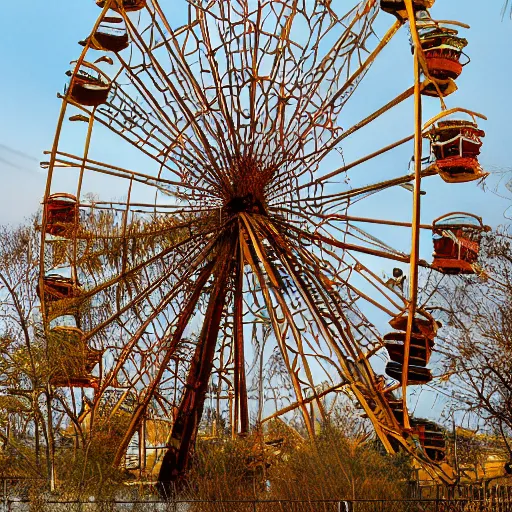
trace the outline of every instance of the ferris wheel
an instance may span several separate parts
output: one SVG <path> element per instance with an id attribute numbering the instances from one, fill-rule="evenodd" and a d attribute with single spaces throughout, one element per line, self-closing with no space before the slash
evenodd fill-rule
<path id="1" fill-rule="evenodd" d="M 324 397 L 342 390 L 359 403 L 388 452 L 407 450 L 434 477 L 452 483 L 455 477 L 445 460 L 445 441 L 435 424 L 414 418 L 408 408 L 408 388 L 428 384 L 433 378 L 429 365 L 439 325 L 418 298 L 418 269 L 447 274 L 478 274 L 479 241 L 486 227 L 476 215 L 449 212 L 429 225 L 420 224 L 421 181 L 437 175 L 449 186 L 486 177 L 477 160 L 484 134 L 477 124 L 480 114 L 444 104 L 463 68 L 466 42 L 459 34 L 462 23 L 434 20 L 429 12 L 434 0 L 368 0 L 340 3 L 302 0 L 257 2 L 227 0 L 183 2 L 183 9 L 159 0 L 97 0 L 98 17 L 69 73 L 53 146 L 48 153 L 48 178 L 43 204 L 40 295 L 50 354 L 56 357 L 49 384 L 67 396 L 75 412 L 85 400 L 78 423 L 87 426 L 88 436 L 116 420 L 118 440 L 115 464 L 127 465 L 131 448 L 136 467 L 165 484 L 183 477 L 206 411 L 234 435 L 243 434 L 273 418 L 297 413 L 305 430 L 314 437 L 317 420 L 328 417 Z M 415 83 L 396 98 L 383 98 L 381 108 L 348 128 L 340 128 L 344 106 L 357 100 L 357 89 L 380 54 L 404 25 L 409 27 L 414 56 L 411 76 Z M 415 132 L 346 164 L 339 154 L 351 137 L 409 98 L 414 100 Z M 366 184 L 334 183 L 398 148 L 414 141 L 413 168 L 383 182 L 367 171 Z M 412 220 L 352 215 L 354 205 L 366 204 L 388 191 L 406 185 L 412 190 Z M 407 251 L 394 249 L 392 236 L 385 240 L 375 234 L 375 225 L 385 233 L 408 228 L 413 246 Z M 424 261 L 419 254 L 420 231 L 434 234 L 434 261 Z M 438 102 L 440 114 L 429 120 L 422 119 L 422 103 Z M 400 266 L 387 281 L 377 271 L 385 260 Z M 375 22 L 384 18 L 392 25 L 380 40 L 375 34 Z M 376 358 L 386 355 L 385 369 L 377 371 Z M 404 288 L 404 268 L 409 267 L 408 288 Z"/>

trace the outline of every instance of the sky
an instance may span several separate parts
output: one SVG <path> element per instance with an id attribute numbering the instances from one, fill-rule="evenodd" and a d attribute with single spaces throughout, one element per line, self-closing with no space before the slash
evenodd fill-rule
<path id="1" fill-rule="evenodd" d="M 69 62 L 77 58 L 81 50 L 77 42 L 88 35 L 99 12 L 93 0 L 74 0 L 71 8 L 69 0 L 36 1 L 28 0 L 22 2 L 4 2 L 0 19 L 0 65 L 3 72 L 0 86 L 0 224 L 16 224 L 38 210 L 47 178 L 37 162 L 48 159 L 42 152 L 52 146 L 60 106 L 56 94 L 63 91 Z M 459 91 L 446 99 L 448 107 L 463 107 L 483 113 L 489 118 L 479 126 L 487 132 L 480 160 L 486 170 L 491 171 L 512 168 L 510 129 L 512 106 L 510 95 L 512 68 L 506 50 L 512 47 L 512 20 L 502 19 L 500 2 L 483 2 L 479 0 L 438 0 L 431 13 L 435 19 L 460 20 L 470 25 L 472 29 L 460 31 L 469 42 L 466 52 L 472 59 L 457 82 Z M 412 85 L 412 62 L 407 30 L 403 28 L 377 60 L 342 113 L 340 123 L 345 129 L 380 107 Z M 511 194 L 502 187 L 503 198 L 482 190 L 474 183 L 456 185 L 446 184 L 437 176 L 425 181 L 423 188 L 426 193 L 422 205 L 422 222 L 429 223 L 438 216 L 451 211 L 468 211 L 483 217 L 486 224 L 495 227 L 505 222 L 504 213 L 511 203 Z M 414 132 L 413 101 L 407 101 L 344 143 L 343 154 L 345 161 L 349 162 Z M 397 189 L 359 203 L 352 212 L 368 217 L 410 221 L 412 194 L 404 189 Z M 411 143 L 365 166 L 361 166 L 351 180 L 351 185 L 367 184 L 406 173 L 413 150 Z M 407 230 L 399 232 L 380 228 L 377 234 L 407 252 L 410 245 L 410 235 Z M 383 35 L 394 19 L 382 12 L 376 24 L 377 35 Z M 424 116 L 428 119 L 439 111 L 439 103 L 433 99 L 424 99 Z M 421 242 L 422 257 L 428 258 L 432 251 L 430 234 L 426 233 Z M 378 273 L 389 271 L 389 263 L 383 262 L 374 270 Z M 491 188 L 497 184 L 497 177 L 492 176 L 487 180 Z M 176 6 L 176 0 L 163 0 L 161 5 L 171 4 Z M 343 163 L 332 160 L 328 164 L 335 168 Z M 111 153 L 115 156 L 116 147 L 111 147 Z"/>
<path id="2" fill-rule="evenodd" d="M 46 160 L 43 151 L 51 148 L 60 104 L 55 94 L 63 89 L 69 62 L 78 57 L 81 47 L 76 43 L 87 35 L 98 14 L 93 0 L 74 2 L 72 10 L 64 0 L 41 2 L 30 0 L 26 2 L 9 2 L 4 5 L 0 25 L 0 61 L 4 79 L 0 81 L 0 174 L 2 181 L 0 192 L 0 223 L 18 223 L 38 209 L 44 190 L 46 173 L 39 168 L 38 161 Z M 436 19 L 456 19 L 469 24 L 473 28 L 463 34 L 469 41 L 467 52 L 471 60 L 458 81 L 459 91 L 447 99 L 448 107 L 462 106 L 484 113 L 490 121 L 481 124 L 487 134 L 480 161 L 489 171 L 512 167 L 510 160 L 509 121 L 512 111 L 510 96 L 511 68 L 504 59 L 503 50 L 512 46 L 512 20 L 502 20 L 499 2 L 492 8 L 476 0 L 438 0 L 431 13 Z M 403 29 L 378 59 L 343 112 L 340 121 L 343 127 L 350 126 L 410 86 L 412 81 L 412 68 L 407 31 Z M 425 185 L 426 195 L 423 204 L 423 221 L 428 222 L 433 218 L 446 212 L 447 200 L 458 199 L 452 210 L 472 211 L 482 217 L 493 227 L 503 222 L 503 213 L 511 201 L 483 193 L 474 183 L 453 186 L 444 184 L 436 177 Z M 343 147 L 345 160 L 349 161 L 413 131 L 412 102 L 408 101 L 346 142 Z M 405 169 L 412 153 L 412 145 L 407 145 L 379 160 L 379 167 L 362 168 L 365 174 L 370 173 L 367 183 L 387 178 L 386 173 L 396 176 L 397 164 Z M 399 194 L 370 205 L 363 204 L 364 210 L 382 218 L 390 218 L 394 211 L 401 220 L 410 215 L 410 194 L 401 188 Z M 391 23 L 390 16 L 382 12 L 377 23 L 377 33 L 382 35 Z M 424 105 L 425 118 L 435 114 L 439 109 L 437 100 L 427 99 Z M 497 181 L 490 178 L 491 187 Z"/>

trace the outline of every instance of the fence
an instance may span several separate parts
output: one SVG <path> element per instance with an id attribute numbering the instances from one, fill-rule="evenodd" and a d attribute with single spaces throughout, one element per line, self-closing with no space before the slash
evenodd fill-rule
<path id="1" fill-rule="evenodd" d="M 394 501 L 374 500 L 339 501 L 329 500 L 307 501 L 277 500 L 227 501 L 171 501 L 167 502 L 147 501 L 86 502 L 72 501 L 46 501 L 30 502 L 26 500 L 5 499 L 0 506 L 0 512 L 512 512 L 512 501 L 501 499 L 471 500 L 460 499 L 454 500 L 398 500 Z"/>

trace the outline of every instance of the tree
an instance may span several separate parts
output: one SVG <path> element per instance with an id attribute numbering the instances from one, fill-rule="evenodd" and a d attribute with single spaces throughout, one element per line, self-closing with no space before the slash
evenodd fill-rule
<path id="1" fill-rule="evenodd" d="M 39 476 L 40 454 L 40 434 L 45 440 L 48 461 L 51 444 L 49 440 L 47 425 L 40 402 L 44 379 L 44 343 L 39 334 L 39 330 L 36 287 L 39 269 L 39 237 L 34 218 L 32 223 L 13 229 L 7 226 L 0 226 L 0 392 L 0 414 L 3 421 L 2 429 L 0 433 L 4 446 L 8 447 L 29 466 L 32 472 Z M 34 441 L 33 454 L 25 453 L 28 437 Z"/>
<path id="2" fill-rule="evenodd" d="M 454 286 L 439 287 L 439 293 L 448 328 L 440 349 L 446 365 L 443 379 L 451 389 L 455 410 L 462 412 L 476 420 L 478 425 L 488 432 L 499 434 L 512 456 L 510 441 L 512 437 L 512 236 L 509 229 L 504 228 L 486 236 L 482 244 L 480 261 L 485 271 L 485 279 L 457 277 Z"/>

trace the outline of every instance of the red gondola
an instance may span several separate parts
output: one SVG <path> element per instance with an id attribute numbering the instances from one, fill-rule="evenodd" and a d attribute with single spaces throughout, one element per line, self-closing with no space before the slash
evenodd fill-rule
<path id="1" fill-rule="evenodd" d="M 432 268 L 447 274 L 474 274 L 473 264 L 478 260 L 482 233 L 491 229 L 483 225 L 481 218 L 475 216 L 467 213 L 451 213 L 436 219 L 433 224 L 433 236 L 434 250 Z"/>
<path id="2" fill-rule="evenodd" d="M 81 294 L 81 289 L 79 283 L 75 282 L 72 278 L 64 277 L 58 274 L 50 274 L 43 277 L 44 285 L 45 301 L 57 301 L 65 299 L 71 299 L 78 298 Z M 39 284 L 36 289 L 38 296 L 41 297 L 40 293 Z"/>
<path id="3" fill-rule="evenodd" d="M 433 81 L 424 82 L 423 87 L 421 93 L 426 96 L 433 97 L 446 97 L 453 93 L 458 89 L 453 79 L 448 79 L 446 80 L 435 80 L 435 84 Z"/>
<path id="4" fill-rule="evenodd" d="M 72 100 L 81 105 L 96 107 L 106 102 L 111 88 L 111 83 L 107 76 L 96 67 L 91 64 L 83 62 L 81 69 L 77 70 L 74 76 L 72 76 L 70 85 L 71 89 L 69 95 Z M 85 68 L 89 68 L 90 72 Z"/>
<path id="5" fill-rule="evenodd" d="M 446 455 L 446 443 L 444 435 L 440 428 L 432 421 L 418 419 L 414 419 L 411 423 L 413 430 L 413 435 L 418 437 L 420 443 L 428 457 L 435 462 L 439 462 L 445 459 Z"/>
<path id="6" fill-rule="evenodd" d="M 409 349 L 409 363 L 414 366 L 424 367 L 428 364 L 432 352 L 433 342 L 423 336 L 415 334 L 411 334 L 411 341 Z M 385 335 L 384 338 L 384 345 L 387 350 L 391 360 L 398 363 L 403 364 L 404 360 L 404 355 L 406 336 L 406 332 L 393 332 Z"/>
<path id="7" fill-rule="evenodd" d="M 467 40 L 458 36 L 458 31 L 441 24 L 432 19 L 426 10 L 423 10 L 417 14 L 416 25 L 421 46 L 423 50 L 429 74 L 437 80 L 457 79 L 462 72 L 462 67 L 461 58 L 463 50 L 468 44 Z"/>
<path id="8" fill-rule="evenodd" d="M 83 331 L 74 327 L 66 327 L 62 326 L 53 328 L 49 334 L 49 348 L 52 359 L 56 366 L 50 379 L 50 383 L 54 386 L 59 387 L 89 387 L 96 388 L 100 385 L 98 377 L 91 375 L 94 367 L 100 363 L 102 356 L 102 351 L 97 350 L 90 348 L 84 340 Z"/>
<path id="9" fill-rule="evenodd" d="M 417 313 L 414 318 L 412 328 L 412 333 L 419 334 L 433 341 L 436 336 L 440 324 L 435 319 L 429 315 Z M 407 331 L 408 315 L 402 314 L 390 319 L 389 325 L 394 329 L 398 331 Z"/>
<path id="10" fill-rule="evenodd" d="M 434 29 L 423 28 L 420 33 L 420 37 L 421 45 L 424 51 L 429 73 L 433 77 L 440 80 L 457 79 L 462 72 L 463 65 L 460 61 L 463 49 L 468 45 L 467 40 L 456 35 L 458 31 L 441 27 L 437 27 Z"/>
<path id="11" fill-rule="evenodd" d="M 102 50 L 106 51 L 119 52 L 127 48 L 130 42 L 127 31 L 122 18 L 105 16 L 98 27 L 94 34 L 89 38 L 90 42 L 90 48 L 97 50 Z M 85 45 L 87 41 L 81 41 L 80 44 Z"/>
<path id="12" fill-rule="evenodd" d="M 408 367 L 408 385 L 421 385 L 430 382 L 433 378 L 431 371 L 427 368 L 410 365 Z M 389 361 L 386 366 L 385 372 L 390 377 L 400 382 L 402 381 L 403 365 L 397 362 Z"/>
<path id="13" fill-rule="evenodd" d="M 110 8 L 115 11 L 123 10 L 127 12 L 134 12 L 140 10 L 144 8 L 146 4 L 146 0 L 113 0 L 110 5 Z M 102 8 L 106 5 L 106 0 L 96 0 L 96 4 Z"/>
<path id="14" fill-rule="evenodd" d="M 78 212 L 76 197 L 74 195 L 63 193 L 56 193 L 49 196 L 45 204 L 46 220 L 46 225 L 45 229 L 46 233 L 56 236 L 64 236 L 69 230 L 74 228 L 77 222 Z"/>
<path id="15" fill-rule="evenodd" d="M 485 136 L 485 132 L 479 129 L 475 122 L 460 120 L 448 120 L 440 122 L 424 135 L 431 140 L 431 147 L 432 153 L 436 160 L 435 164 L 439 174 L 446 182 L 453 183 L 468 182 L 488 176 L 482 170 L 478 161 L 478 157 L 482 144 L 481 138 Z"/>

